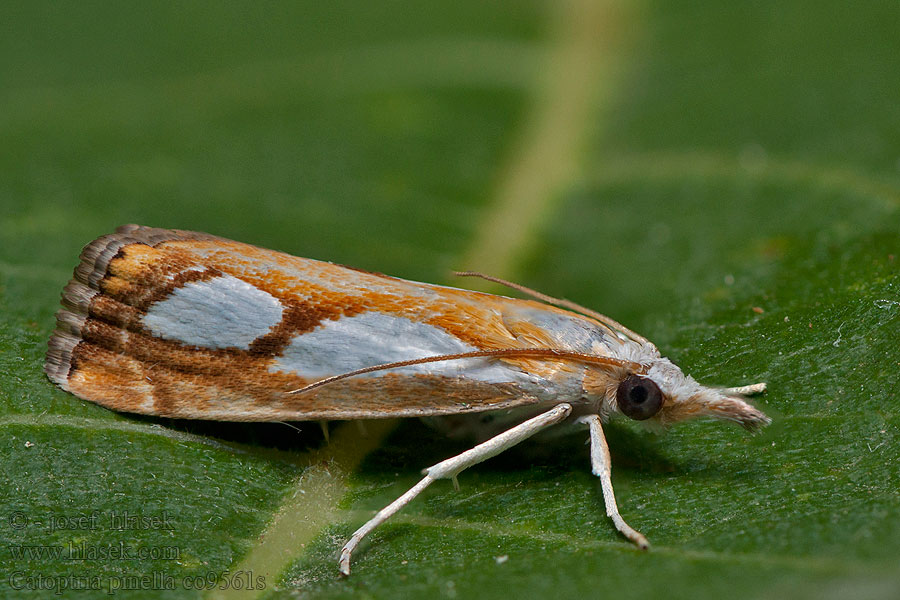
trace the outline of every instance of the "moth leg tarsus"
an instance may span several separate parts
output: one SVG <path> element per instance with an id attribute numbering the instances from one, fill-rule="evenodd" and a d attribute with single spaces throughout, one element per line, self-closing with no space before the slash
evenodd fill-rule
<path id="1" fill-rule="evenodd" d="M 379 512 L 371 519 L 356 531 L 341 549 L 339 564 L 340 571 L 343 576 L 350 576 L 350 561 L 352 553 L 365 536 L 375 528 L 389 518 L 407 504 L 436 479 L 427 474 L 423 479 L 404 494 Z"/>

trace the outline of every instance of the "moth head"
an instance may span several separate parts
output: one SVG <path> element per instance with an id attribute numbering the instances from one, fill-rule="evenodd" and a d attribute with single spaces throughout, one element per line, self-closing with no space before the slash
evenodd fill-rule
<path id="1" fill-rule="evenodd" d="M 601 387 L 604 396 L 603 409 L 606 414 L 619 413 L 631 419 L 665 427 L 677 422 L 696 417 L 711 417 L 734 422 L 749 430 L 754 430 L 769 423 L 771 419 L 747 402 L 744 395 L 733 390 L 703 386 L 685 374 L 668 359 L 660 357 L 636 370 L 621 369 L 604 375 Z"/>

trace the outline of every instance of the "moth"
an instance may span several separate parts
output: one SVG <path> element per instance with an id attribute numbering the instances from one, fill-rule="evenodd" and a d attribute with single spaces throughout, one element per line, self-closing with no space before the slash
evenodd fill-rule
<path id="1" fill-rule="evenodd" d="M 64 294 L 44 366 L 47 376 L 62 389 L 116 411 L 177 418 L 235 421 L 288 421 L 477 415 L 484 412 L 515 417 L 508 429 L 467 451 L 423 470 L 423 479 L 357 530 L 341 550 L 340 571 L 349 575 L 351 554 L 363 538 L 438 479 L 455 479 L 460 472 L 560 423 L 588 427 L 592 470 L 600 479 L 606 510 L 617 530 L 642 549 L 650 546 L 644 536 L 626 523 L 617 508 L 611 481 L 611 463 L 602 425 L 617 415 L 664 426 L 693 417 L 709 416 L 737 423 L 751 430 L 771 421 L 744 398 L 765 390 L 764 383 L 728 388 L 706 387 L 686 375 L 647 339 L 601 313 L 504 281 L 471 272 L 460 273 L 503 283 L 535 299 L 518 299 L 411 281 L 273 251 L 203 233 L 127 225 L 86 245 Z"/>

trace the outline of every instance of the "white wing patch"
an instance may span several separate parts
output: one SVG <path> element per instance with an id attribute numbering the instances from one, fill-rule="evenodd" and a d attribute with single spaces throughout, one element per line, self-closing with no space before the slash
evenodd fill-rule
<path id="1" fill-rule="evenodd" d="M 234 348 L 246 350 L 255 339 L 266 334 L 282 320 L 283 308 L 279 300 L 268 293 L 230 275 L 224 275 L 207 280 L 190 282 L 176 289 L 166 298 L 151 305 L 141 322 L 156 336 L 184 343 L 213 349 Z"/>
<path id="2" fill-rule="evenodd" d="M 316 379 L 379 364 L 432 356 L 468 352 L 476 349 L 438 327 L 405 318 L 378 312 L 367 312 L 354 316 L 327 321 L 312 331 L 295 337 L 270 369 L 297 373 L 304 377 Z M 535 385 L 540 379 L 514 368 L 495 361 L 483 359 L 467 359 L 429 363 L 403 368 L 397 372 L 454 376 L 492 383 L 509 382 Z M 366 375 L 375 377 L 383 376 L 384 372 L 374 372 Z"/>

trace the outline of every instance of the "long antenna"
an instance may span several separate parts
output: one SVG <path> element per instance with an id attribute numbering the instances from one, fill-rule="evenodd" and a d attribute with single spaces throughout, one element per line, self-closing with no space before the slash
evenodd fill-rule
<path id="1" fill-rule="evenodd" d="M 549 304 L 568 309 L 596 319 L 616 333 L 623 333 L 633 340 L 656 347 L 648 339 L 607 316 L 585 307 L 569 300 L 556 298 L 542 293 L 522 285 L 474 271 L 454 271 L 453 275 L 464 277 L 476 277 L 506 286 Z"/>
<path id="2" fill-rule="evenodd" d="M 482 350 L 461 353 L 440 355 L 374 365 L 328 377 L 317 381 L 298 389 L 286 392 L 293 395 L 307 392 L 343 379 L 367 373 L 434 362 L 476 358 L 531 357 L 545 358 L 549 357 L 598 365 L 610 368 L 624 368 L 636 373 L 643 370 L 642 365 L 633 361 L 550 348 L 510 348 L 506 349 Z"/>

